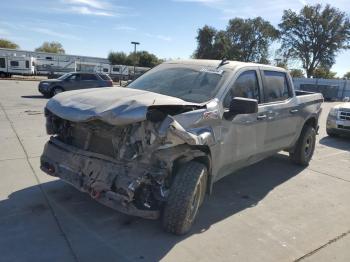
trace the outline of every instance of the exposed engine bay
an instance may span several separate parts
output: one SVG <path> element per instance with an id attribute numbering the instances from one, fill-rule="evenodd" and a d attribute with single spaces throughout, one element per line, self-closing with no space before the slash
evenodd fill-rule
<path id="1" fill-rule="evenodd" d="M 53 135 L 45 147 L 41 160 L 41 169 L 51 175 L 59 177 L 71 184 L 81 191 L 89 193 L 96 200 L 110 207 L 125 213 L 148 218 L 155 219 L 159 217 L 161 207 L 166 200 L 172 180 L 172 175 L 177 164 L 196 158 L 206 156 L 208 152 L 200 147 L 213 142 L 213 136 L 211 130 L 202 129 L 195 133 L 187 132 L 171 115 L 197 110 L 199 107 L 169 106 L 168 107 L 148 108 L 146 120 L 120 126 L 107 123 L 100 120 L 93 120 L 85 122 L 73 122 L 59 117 L 47 109 L 45 110 L 47 134 Z"/>

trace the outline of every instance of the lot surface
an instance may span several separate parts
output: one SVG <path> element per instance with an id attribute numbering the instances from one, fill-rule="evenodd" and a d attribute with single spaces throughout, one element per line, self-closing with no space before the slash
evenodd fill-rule
<path id="1" fill-rule="evenodd" d="M 324 103 L 321 124 L 315 155 L 309 167 L 304 169 L 291 164 L 285 154 L 279 154 L 275 156 L 223 179 L 215 185 L 213 195 L 206 199 L 192 232 L 185 236 L 179 237 L 163 233 L 159 222 L 129 217 L 98 204 L 87 195 L 79 192 L 70 186 L 41 172 L 39 168 L 39 156 L 48 137 L 45 132 L 44 124 L 43 107 L 47 101 L 37 91 L 37 82 L 6 81 L 2 80 L 0 86 L 0 261 L 7 261 L 216 261 L 350 261 L 350 140 L 327 137 L 325 133 L 325 117 L 333 103 Z"/>

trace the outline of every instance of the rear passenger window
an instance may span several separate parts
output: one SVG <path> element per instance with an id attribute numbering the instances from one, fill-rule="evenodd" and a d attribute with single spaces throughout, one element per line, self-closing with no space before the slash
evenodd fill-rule
<path id="1" fill-rule="evenodd" d="M 260 101 L 259 90 L 259 85 L 257 75 L 255 70 L 249 70 L 251 71 L 246 71 L 244 72 L 237 78 L 232 87 L 229 91 L 224 100 L 224 108 L 228 108 L 230 104 L 230 101 L 235 97 L 239 97 L 255 99 L 259 101 Z"/>
<path id="2" fill-rule="evenodd" d="M 291 93 L 289 89 L 289 85 L 287 79 L 286 74 L 282 72 L 268 71 L 264 71 L 264 92 L 265 102 L 283 101 L 284 100 L 288 99 L 291 95 Z"/>
<path id="3" fill-rule="evenodd" d="M 82 73 L 81 78 L 83 81 L 86 80 L 97 80 L 97 79 L 96 75 L 92 74 L 83 74 Z"/>

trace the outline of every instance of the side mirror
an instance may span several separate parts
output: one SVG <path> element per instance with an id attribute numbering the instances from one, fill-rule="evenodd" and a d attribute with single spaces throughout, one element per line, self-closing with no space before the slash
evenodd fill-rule
<path id="1" fill-rule="evenodd" d="M 255 99 L 245 98 L 239 97 L 235 97 L 231 100 L 229 110 L 229 115 L 233 116 L 241 114 L 250 114 L 257 113 L 258 111 L 258 101 Z"/>

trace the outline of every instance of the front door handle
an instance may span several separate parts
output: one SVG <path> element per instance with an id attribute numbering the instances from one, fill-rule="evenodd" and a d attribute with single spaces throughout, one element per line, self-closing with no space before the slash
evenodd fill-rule
<path id="1" fill-rule="evenodd" d="M 296 113 L 300 110 L 296 109 L 293 109 L 289 111 L 291 112 L 289 113 L 294 114 Z"/>
<path id="2" fill-rule="evenodd" d="M 257 118 L 257 120 L 263 120 L 267 118 L 267 115 L 258 115 Z"/>

